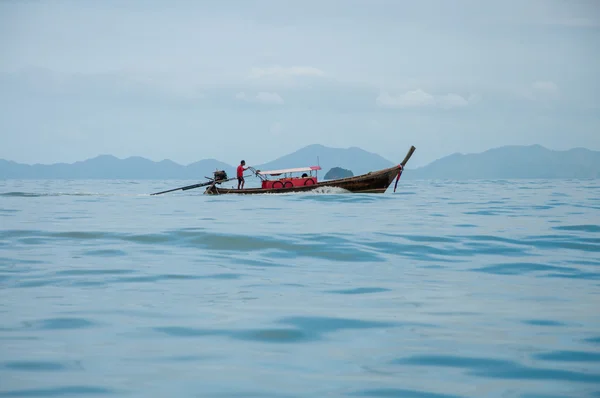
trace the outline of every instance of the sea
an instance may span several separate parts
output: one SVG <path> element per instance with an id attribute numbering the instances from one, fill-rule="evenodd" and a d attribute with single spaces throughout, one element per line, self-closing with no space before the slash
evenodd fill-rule
<path id="1" fill-rule="evenodd" d="M 395 193 L 392 188 L 385 194 L 353 194 L 332 189 L 300 194 L 203 196 L 203 188 L 151 196 L 153 192 L 190 184 L 195 181 L 63 180 L 0 180 L 0 397 L 404 397 L 408 398 L 503 397 L 525 398 L 600 397 L 600 180 L 527 180 L 419 181 L 402 178 Z"/>

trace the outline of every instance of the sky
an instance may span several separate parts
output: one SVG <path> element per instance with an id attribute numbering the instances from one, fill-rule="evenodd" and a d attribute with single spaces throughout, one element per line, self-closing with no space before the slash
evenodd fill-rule
<path id="1" fill-rule="evenodd" d="M 234 165 L 242 158 L 249 164 L 260 164 L 314 143 L 343 148 L 356 146 L 396 162 L 402 159 L 411 145 L 418 147 L 410 163 L 418 167 L 455 152 L 473 153 L 504 145 L 541 145 L 558 150 L 583 147 L 600 151 L 600 2 L 571 0 L 302 0 L 146 1 L 108 0 L 0 0 L 0 158 L 25 163 L 73 162 L 108 153 L 118 157 L 141 156 L 157 161 L 168 159 L 184 164 L 212 157 Z"/>

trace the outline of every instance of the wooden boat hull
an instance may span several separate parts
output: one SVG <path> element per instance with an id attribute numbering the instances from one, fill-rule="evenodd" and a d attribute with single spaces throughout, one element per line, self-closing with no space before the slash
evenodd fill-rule
<path id="1" fill-rule="evenodd" d="M 404 160 L 398 165 L 385 169 L 356 176 L 333 180 L 319 182 L 313 185 L 284 188 L 271 189 L 255 188 L 240 189 L 222 188 L 215 184 L 208 187 L 204 193 L 209 195 L 232 194 L 270 194 L 275 193 L 279 194 L 301 192 L 307 192 L 322 188 L 340 188 L 349 192 L 356 193 L 385 193 L 394 180 L 402 170 L 416 148 L 412 146 Z"/>

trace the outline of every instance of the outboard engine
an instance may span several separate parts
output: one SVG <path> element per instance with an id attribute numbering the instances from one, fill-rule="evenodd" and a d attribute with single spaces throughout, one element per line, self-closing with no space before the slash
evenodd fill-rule
<path id="1" fill-rule="evenodd" d="M 227 174 L 224 170 L 219 170 L 214 172 L 214 180 L 217 181 L 226 180 L 228 179 Z"/>

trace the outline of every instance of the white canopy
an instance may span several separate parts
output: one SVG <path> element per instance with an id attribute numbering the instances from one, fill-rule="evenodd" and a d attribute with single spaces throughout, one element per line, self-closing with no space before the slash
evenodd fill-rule
<path id="1" fill-rule="evenodd" d="M 292 168 L 288 169 L 284 169 L 267 171 L 262 171 L 258 172 L 258 174 L 265 175 L 278 175 L 286 173 L 302 172 L 307 171 L 317 170 L 321 170 L 321 166 L 309 166 L 311 167 Z"/>

